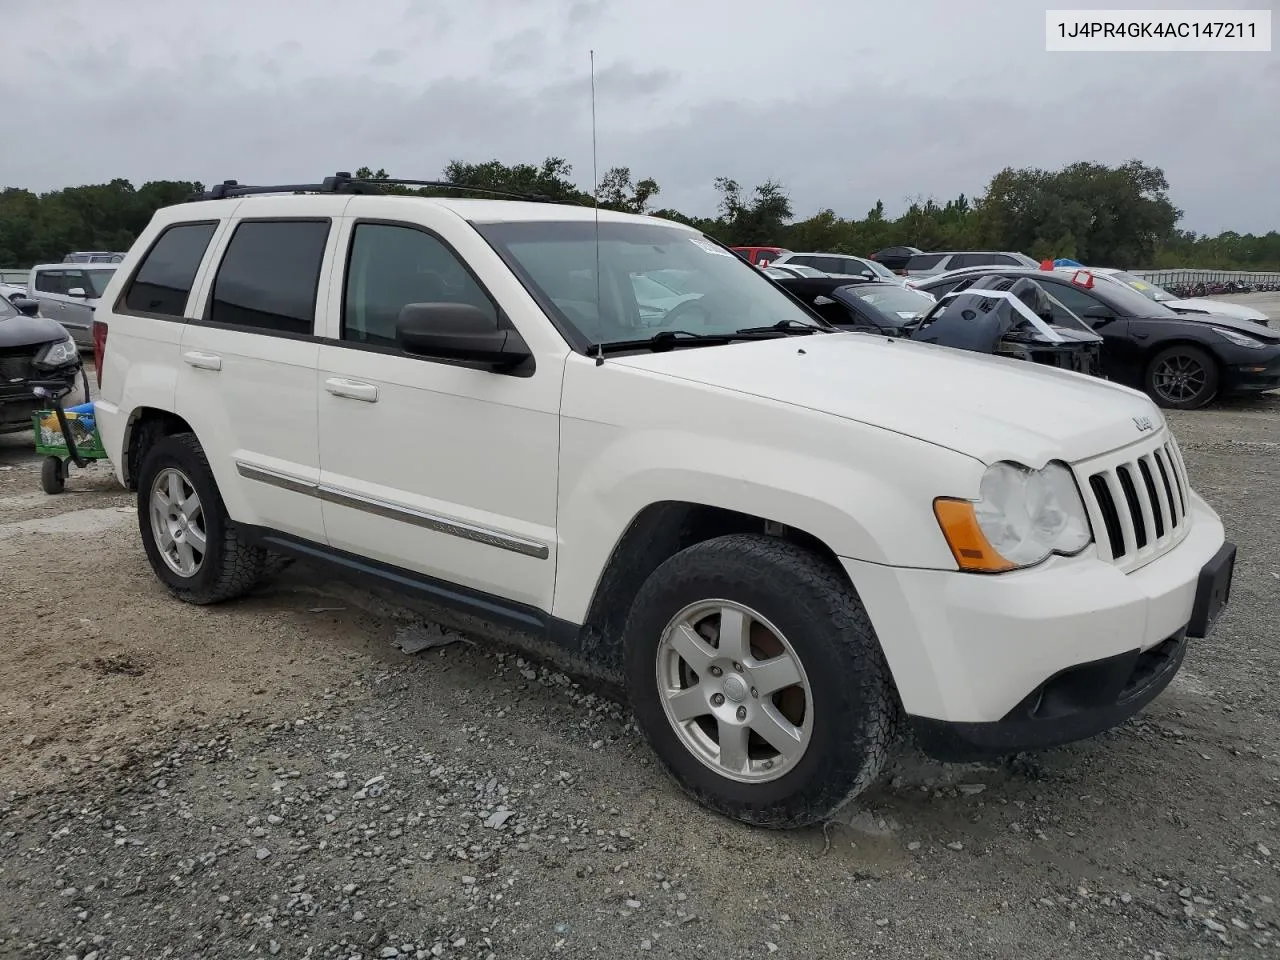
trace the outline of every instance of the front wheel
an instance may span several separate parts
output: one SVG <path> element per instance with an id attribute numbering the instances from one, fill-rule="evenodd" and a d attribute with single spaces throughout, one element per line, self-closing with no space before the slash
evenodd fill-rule
<path id="1" fill-rule="evenodd" d="M 1219 385 L 1219 373 L 1217 364 L 1207 352 L 1194 346 L 1179 344 L 1162 351 L 1151 360 L 1146 373 L 1146 391 L 1161 407 L 1186 410 L 1197 409 L 1210 403 L 1217 396 Z"/>
<path id="2" fill-rule="evenodd" d="M 138 521 L 144 548 L 156 576 L 179 598 L 194 604 L 211 604 L 241 596 L 256 585 L 263 573 L 266 552 L 245 542 L 228 516 L 203 449 L 191 433 L 182 433 L 162 437 L 145 453 L 138 477 Z"/>
<path id="3" fill-rule="evenodd" d="M 700 802 L 728 816 L 760 827 L 787 828 L 821 822 L 876 780 L 887 756 L 898 714 L 897 697 L 877 637 L 856 592 L 837 568 L 813 553 L 776 537 L 734 534 L 695 545 L 668 559 L 646 581 L 632 606 L 625 632 L 628 687 L 637 719 L 669 774 Z"/>

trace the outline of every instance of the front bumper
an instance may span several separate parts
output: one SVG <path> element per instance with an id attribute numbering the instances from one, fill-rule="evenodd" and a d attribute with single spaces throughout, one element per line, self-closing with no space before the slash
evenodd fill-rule
<path id="1" fill-rule="evenodd" d="M 1260 350 L 1240 347 L 1235 347 L 1229 356 L 1224 356 L 1222 392 L 1226 394 L 1256 393 L 1280 388 L 1280 346 L 1264 348 Z"/>
<path id="2" fill-rule="evenodd" d="M 1189 530 L 1183 540 L 1166 554 L 1128 574 L 1094 556 L 1092 548 L 1076 558 L 1055 558 L 1032 569 L 992 576 L 888 567 L 847 559 L 843 562 L 874 624 L 905 709 L 926 749 L 952 760 L 964 755 L 991 755 L 1065 742 L 1112 727 L 1156 696 L 1177 672 L 1188 638 L 1207 634 L 1229 588 L 1234 552 L 1214 511 L 1192 492 Z"/>

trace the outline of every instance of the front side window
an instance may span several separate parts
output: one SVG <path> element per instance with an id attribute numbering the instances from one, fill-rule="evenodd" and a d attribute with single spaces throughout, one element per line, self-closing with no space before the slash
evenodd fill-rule
<path id="1" fill-rule="evenodd" d="M 577 347 L 630 341 L 668 331 L 714 336 L 779 324 L 816 325 L 811 315 L 761 273 L 734 254 L 693 231 L 661 224 L 602 222 L 597 229 L 591 221 L 554 221 L 550 222 L 513 222 L 476 225 L 549 313 L 578 338 Z M 666 270 L 680 275 L 682 294 L 669 300 L 647 302 L 642 310 L 632 278 L 638 276 L 661 277 Z"/>
<path id="2" fill-rule="evenodd" d="M 360 223 L 355 226 L 346 278 L 341 339 L 390 346 L 397 344 L 396 327 L 402 307 L 414 303 L 462 303 L 474 305 L 498 321 L 496 307 L 450 249 L 434 236 L 414 227 L 374 223 Z"/>
<path id="3" fill-rule="evenodd" d="M 101 297 L 115 272 L 114 268 L 109 269 L 91 269 L 84 272 L 81 277 L 81 285 L 89 298 L 96 299 Z"/>
<path id="4" fill-rule="evenodd" d="M 318 283 L 330 224 L 326 221 L 243 221 L 237 226 L 221 262 L 214 283 L 208 318 L 213 323 L 293 334 L 313 334 Z"/>
<path id="5" fill-rule="evenodd" d="M 125 306 L 132 311 L 175 317 L 182 317 L 196 276 L 217 223 L 195 223 L 170 226 L 160 236 L 145 256 L 126 293 Z"/>

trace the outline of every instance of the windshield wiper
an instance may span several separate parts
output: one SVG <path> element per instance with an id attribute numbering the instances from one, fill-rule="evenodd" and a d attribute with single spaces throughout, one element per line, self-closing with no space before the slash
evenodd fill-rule
<path id="1" fill-rule="evenodd" d="M 745 328 L 735 331 L 734 335 L 758 335 L 776 332 L 781 333 L 797 333 L 834 332 L 834 328 L 829 329 L 818 325 L 790 319 L 785 319 L 771 325 Z"/>
<path id="2" fill-rule="evenodd" d="M 737 341 L 764 339 L 777 334 L 823 332 L 834 332 L 825 328 L 792 320 L 785 320 L 773 325 L 713 333 L 698 333 L 682 330 L 662 330 L 647 338 L 605 342 L 601 344 L 590 344 L 587 353 L 610 352 L 646 348 L 656 352 L 670 349 L 684 345 L 721 345 Z"/>
<path id="3" fill-rule="evenodd" d="M 681 330 L 663 330 L 649 337 L 629 340 L 611 341 L 589 345 L 586 352 L 591 353 L 601 352 L 605 353 L 640 348 L 646 348 L 657 351 L 670 349 L 683 343 L 694 344 L 724 344 L 740 338 L 735 333 L 715 334 L 702 334 Z"/>

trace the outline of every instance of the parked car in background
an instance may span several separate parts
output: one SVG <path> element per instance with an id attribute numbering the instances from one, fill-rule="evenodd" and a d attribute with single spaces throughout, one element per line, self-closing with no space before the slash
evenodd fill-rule
<path id="1" fill-rule="evenodd" d="M 775 260 L 789 252 L 784 248 L 773 246 L 740 246 L 730 248 L 753 265 L 760 266 L 767 266 Z"/>
<path id="2" fill-rule="evenodd" d="M 1103 275 L 1127 285 L 1150 299 L 1160 303 L 1177 312 L 1187 314 L 1213 315 L 1233 317 L 1268 325 L 1269 319 L 1267 315 L 1251 307 L 1226 301 L 1201 298 L 1180 298 L 1152 282 L 1115 268 L 1090 268 L 1094 274 Z"/>
<path id="3" fill-rule="evenodd" d="M 979 268 L 922 282 L 917 288 L 943 299 L 947 293 L 965 288 L 980 277 L 996 275 L 1011 279 L 1030 277 L 1038 282 L 1057 302 L 1082 319 L 1103 338 L 1103 374 L 1110 379 L 1143 390 L 1163 407 L 1194 410 L 1223 395 L 1258 392 L 1280 388 L 1280 331 L 1249 321 L 1219 316 L 1207 321 L 1180 314 L 1122 283 L 1093 275 L 1089 270 L 1044 270 L 1021 267 L 1005 268 Z"/>
<path id="4" fill-rule="evenodd" d="M 903 337 L 911 320 L 919 318 L 936 304 L 932 297 L 878 281 L 853 281 L 839 277 L 789 278 L 779 280 L 779 285 L 798 298 L 825 320 L 839 328 Z"/>
<path id="5" fill-rule="evenodd" d="M 32 429 L 32 415 L 47 404 L 35 398 L 31 381 L 73 378 L 79 373 L 81 363 L 79 351 L 66 330 L 56 322 L 38 314 L 38 305 L 34 300 L 18 298 L 17 302 L 0 295 L 0 433 Z"/>
<path id="6" fill-rule="evenodd" d="M 1005 251 L 956 251 L 938 252 L 918 253 L 911 257 L 905 268 L 907 276 L 930 276 L 961 268 L 983 266 L 1016 266 L 1038 268 L 1039 262 L 1022 253 Z"/>
<path id="7" fill-rule="evenodd" d="M 815 269 L 828 276 L 837 276 L 864 279 L 879 279 L 901 285 L 905 283 L 905 279 L 876 261 L 845 254 L 810 252 L 792 252 L 783 255 L 769 265 L 774 266 L 801 265 Z"/>
<path id="8" fill-rule="evenodd" d="M 815 268 L 794 263 L 780 264 L 776 262 L 761 268 L 769 275 L 776 277 L 824 277 L 828 275 Z"/>
<path id="9" fill-rule="evenodd" d="M 900 275 L 905 272 L 906 265 L 912 256 L 922 253 L 921 249 L 911 246 L 890 246 L 877 251 L 871 255 L 871 259 L 883 265 L 890 271 Z"/>
<path id="10" fill-rule="evenodd" d="M 124 259 L 125 253 L 104 251 L 78 251 L 66 254 L 61 262 L 68 263 L 119 263 Z"/>
<path id="11" fill-rule="evenodd" d="M 92 325 L 95 308 L 116 268 L 115 264 L 63 263 L 38 265 L 30 269 L 27 287 L 28 295 L 38 301 L 43 315 L 63 325 L 83 350 L 92 349 Z"/>
<path id="12" fill-rule="evenodd" d="M 0 269 L 0 295 L 7 296 L 25 296 L 29 270 L 25 269 Z"/>

